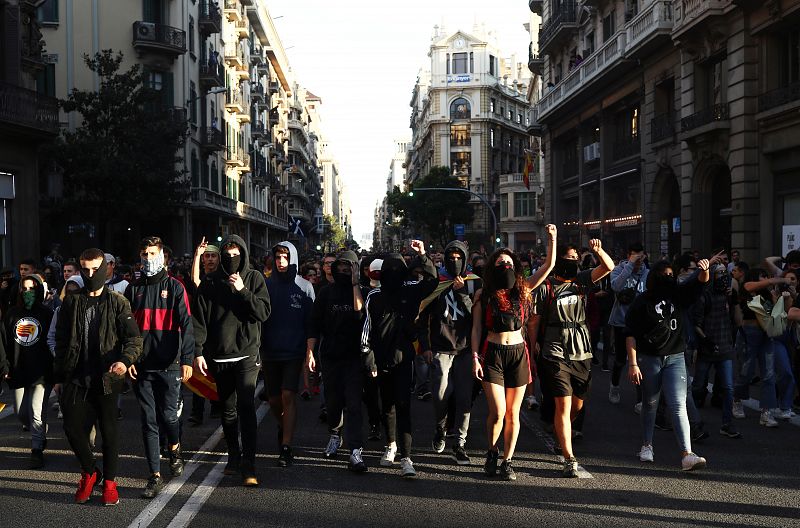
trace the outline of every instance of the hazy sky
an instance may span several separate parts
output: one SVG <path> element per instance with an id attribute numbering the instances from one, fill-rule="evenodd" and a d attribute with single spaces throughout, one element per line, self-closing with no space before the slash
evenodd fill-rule
<path id="1" fill-rule="evenodd" d="M 505 57 L 517 52 L 518 61 L 526 62 L 529 37 L 523 26 L 529 19 L 528 3 L 524 0 L 502 0 L 495 2 L 472 0 L 405 0 L 399 3 L 380 0 L 266 0 L 296 77 L 307 89 L 322 98 L 323 131 L 349 190 L 353 212 L 354 236 L 358 242 L 364 234 L 372 231 L 374 205 L 385 193 L 385 183 L 394 150 L 394 139 L 410 135 L 409 120 L 411 110 L 409 103 L 419 69 L 430 62 L 427 56 L 434 25 L 444 25 L 449 35 L 460 29 L 470 34 L 475 23 L 485 23 L 487 30 L 494 29 Z"/>

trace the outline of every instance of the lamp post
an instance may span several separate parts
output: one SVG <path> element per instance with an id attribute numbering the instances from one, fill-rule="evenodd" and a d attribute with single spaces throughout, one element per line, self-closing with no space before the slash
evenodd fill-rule
<path id="1" fill-rule="evenodd" d="M 445 187 L 441 188 L 415 188 L 409 192 L 409 196 L 413 197 L 415 191 L 436 191 L 459 192 L 464 192 L 476 197 L 488 208 L 491 214 L 493 222 L 493 236 L 495 247 L 498 247 L 500 240 L 497 233 L 498 223 L 496 215 L 492 207 L 486 199 L 481 195 L 475 192 L 465 188 L 460 188 Z"/>

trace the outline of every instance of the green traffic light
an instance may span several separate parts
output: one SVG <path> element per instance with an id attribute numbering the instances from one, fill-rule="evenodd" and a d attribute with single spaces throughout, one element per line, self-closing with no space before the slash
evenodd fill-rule
<path id="1" fill-rule="evenodd" d="M 414 192 L 412 190 L 410 193 L 409 191 L 409 196 L 412 197 L 414 196 Z"/>

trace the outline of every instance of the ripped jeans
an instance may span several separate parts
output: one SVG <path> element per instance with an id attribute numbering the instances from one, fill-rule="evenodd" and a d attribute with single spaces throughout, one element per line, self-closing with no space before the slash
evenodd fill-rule
<path id="1" fill-rule="evenodd" d="M 663 391 L 667 408 L 667 414 L 671 419 L 677 442 L 682 451 L 691 452 L 690 429 L 686 406 L 687 392 L 687 371 L 683 352 L 664 356 L 653 356 L 642 354 L 638 355 L 637 360 L 642 376 L 641 386 L 643 395 L 641 416 L 643 432 L 643 438 L 642 445 L 652 445 L 656 414 L 660 397 Z"/>

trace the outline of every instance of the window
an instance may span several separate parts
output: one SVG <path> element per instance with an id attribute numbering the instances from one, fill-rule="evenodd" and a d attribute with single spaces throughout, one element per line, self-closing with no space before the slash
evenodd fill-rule
<path id="1" fill-rule="evenodd" d="M 495 145 L 495 132 L 494 128 L 491 128 L 490 131 L 490 147 L 494 147 Z"/>
<path id="2" fill-rule="evenodd" d="M 471 152 L 451 152 L 450 159 L 451 174 L 454 176 L 465 177 L 469 176 L 471 164 Z"/>
<path id="3" fill-rule="evenodd" d="M 612 10 L 608 15 L 603 18 L 603 42 L 605 42 L 613 36 L 615 32 L 615 26 L 614 11 Z"/>
<path id="4" fill-rule="evenodd" d="M 490 99 L 489 108 L 489 112 L 491 113 L 495 113 L 496 102 L 497 101 L 493 98 Z"/>
<path id="5" fill-rule="evenodd" d="M 211 170 L 210 174 L 211 178 L 210 185 L 211 190 L 215 192 L 219 192 L 219 183 L 220 177 L 217 165 L 216 160 L 213 160 L 211 166 Z"/>
<path id="6" fill-rule="evenodd" d="M 468 53 L 454 53 L 452 63 L 452 74 L 464 74 L 468 73 Z"/>
<path id="7" fill-rule="evenodd" d="M 190 165 L 190 171 L 192 180 L 192 184 L 194 187 L 198 187 L 200 183 L 199 180 L 199 160 L 197 155 L 196 150 L 192 150 Z"/>
<path id="8" fill-rule="evenodd" d="M 474 54 L 475 53 L 471 52 L 469 54 L 469 71 L 470 73 L 474 73 Z"/>
<path id="9" fill-rule="evenodd" d="M 201 186 L 204 188 L 209 188 L 210 184 L 209 179 L 209 167 L 207 163 L 203 163 L 202 166 L 201 182 Z"/>
<path id="10" fill-rule="evenodd" d="M 502 117 L 505 113 L 505 108 L 504 106 L 500 106 L 499 109 L 499 115 Z"/>
<path id="11" fill-rule="evenodd" d="M 501 218 L 508 218 L 508 194 L 504 193 L 500 197 L 500 214 Z"/>
<path id="12" fill-rule="evenodd" d="M 584 43 L 585 47 L 583 53 L 584 59 L 594 52 L 595 48 L 595 34 L 593 30 L 586 35 Z"/>
<path id="13" fill-rule="evenodd" d="M 781 78 L 780 77 L 781 86 L 788 86 L 792 84 L 800 82 L 800 29 L 796 29 L 782 36 L 780 40 L 780 50 L 779 54 Z"/>
<path id="14" fill-rule="evenodd" d="M 450 108 L 450 116 L 451 120 L 469 119 L 471 114 L 471 108 L 469 103 L 466 99 L 462 98 L 457 98 L 451 103 Z"/>
<path id="15" fill-rule="evenodd" d="M 194 19 L 190 14 L 189 18 L 188 31 L 188 50 L 193 56 L 195 52 L 195 23 Z"/>
<path id="16" fill-rule="evenodd" d="M 520 113 L 518 113 L 516 122 L 517 124 L 521 124 L 522 122 L 522 114 Z"/>
<path id="17" fill-rule="evenodd" d="M 451 72 L 451 66 L 450 62 L 451 58 L 449 53 L 447 54 L 446 55 L 446 73 L 449 75 Z"/>
<path id="18" fill-rule="evenodd" d="M 451 125 L 450 142 L 451 146 L 471 146 L 470 124 L 460 124 L 458 125 Z"/>
<path id="19" fill-rule="evenodd" d="M 492 76 L 497 76 L 497 70 L 495 66 L 495 60 L 496 60 L 495 56 L 494 56 L 490 54 L 489 57 L 489 74 Z"/>
<path id="20" fill-rule="evenodd" d="M 37 92 L 51 97 L 55 97 L 55 64 L 46 64 L 44 69 L 38 72 L 36 76 L 36 84 Z"/>
<path id="21" fill-rule="evenodd" d="M 513 109 L 509 109 L 506 117 L 507 117 L 508 120 L 512 120 L 513 118 L 514 113 Z"/>
<path id="22" fill-rule="evenodd" d="M 534 216 L 535 212 L 535 192 L 514 192 L 514 217 L 525 217 Z"/>
<path id="23" fill-rule="evenodd" d="M 45 0 L 43 4 L 37 9 L 37 17 L 39 22 L 43 24 L 56 24 L 59 22 L 58 11 L 58 0 Z"/>
<path id="24" fill-rule="evenodd" d="M 159 93 L 160 97 L 160 102 L 162 107 L 174 107 L 173 88 L 173 74 L 170 72 L 164 72 L 150 71 L 146 77 L 146 83 L 147 87 Z"/>
<path id="25" fill-rule="evenodd" d="M 190 81 L 189 95 L 190 99 L 189 107 L 190 115 L 190 122 L 196 125 L 197 123 L 197 107 L 198 99 L 195 82 Z"/>

